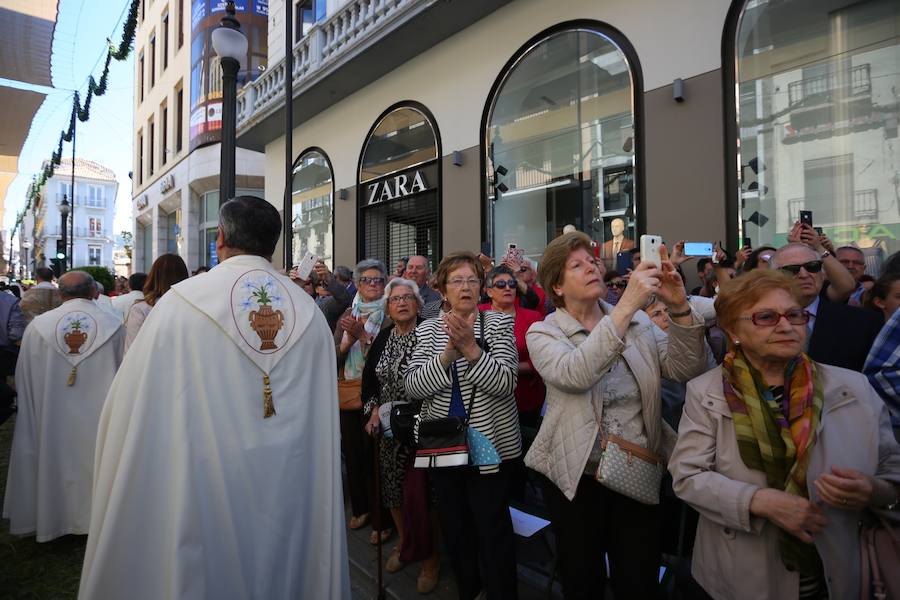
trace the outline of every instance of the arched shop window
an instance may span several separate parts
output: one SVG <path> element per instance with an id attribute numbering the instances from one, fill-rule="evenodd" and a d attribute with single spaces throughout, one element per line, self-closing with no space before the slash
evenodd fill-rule
<path id="1" fill-rule="evenodd" d="M 757 244 L 782 245 L 801 211 L 811 211 L 814 226 L 820 227 L 836 246 L 857 245 L 866 256 L 867 272 L 876 276 L 885 256 L 900 249 L 900 140 L 897 133 L 900 114 L 900 4 L 895 0 L 786 0 L 778 2 L 750 0 L 734 6 L 725 42 L 727 53 L 734 53 L 732 80 L 726 107 L 734 116 L 731 181 L 735 190 L 731 212 L 739 235 Z"/>
<path id="2" fill-rule="evenodd" d="M 390 108 L 376 123 L 368 136 L 360 159 L 358 195 L 359 257 L 381 259 L 390 269 L 400 258 L 415 254 L 426 256 L 434 270 L 440 259 L 440 144 L 438 132 L 433 117 L 423 106 L 412 103 L 404 103 Z"/>
<path id="3" fill-rule="evenodd" d="M 640 77 L 633 51 L 621 35 L 599 24 L 578 23 L 564 26 L 538 37 L 515 56 L 499 79 L 488 105 L 485 121 L 485 234 L 497 256 L 513 243 L 524 250 L 526 255 L 538 259 L 549 241 L 561 234 L 567 224 L 587 233 L 598 243 L 598 249 L 608 266 L 614 265 L 616 252 L 632 248 L 638 232 L 636 202 L 638 190 L 639 146 L 635 120 L 635 104 L 640 95 Z"/>
<path id="4" fill-rule="evenodd" d="M 293 168 L 292 185 L 292 265 L 300 264 L 307 252 L 312 253 L 333 269 L 333 173 L 329 159 L 321 149 L 312 148 L 301 153 Z"/>

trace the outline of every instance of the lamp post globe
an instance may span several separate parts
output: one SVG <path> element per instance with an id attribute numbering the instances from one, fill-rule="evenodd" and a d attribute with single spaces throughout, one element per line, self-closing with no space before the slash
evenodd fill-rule
<path id="1" fill-rule="evenodd" d="M 70 212 L 70 205 L 65 194 L 59 207 L 61 218 L 61 245 L 64 250 L 67 246 L 68 220 L 68 216 Z M 60 261 L 60 274 L 67 272 L 67 258 L 64 253 L 62 256 L 56 256 Z"/>
<path id="2" fill-rule="evenodd" d="M 219 25 L 212 33 L 212 46 L 220 60 L 222 71 L 222 84 L 223 96 L 222 113 L 220 175 L 220 203 L 224 203 L 235 196 L 236 113 L 237 75 L 247 56 L 248 41 L 235 17 L 234 1 L 227 1 L 226 14 L 221 20 Z"/>

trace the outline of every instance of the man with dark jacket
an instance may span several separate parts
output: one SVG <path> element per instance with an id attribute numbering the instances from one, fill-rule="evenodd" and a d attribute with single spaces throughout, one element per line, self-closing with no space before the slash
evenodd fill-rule
<path id="1" fill-rule="evenodd" d="M 790 243 L 778 250 L 773 257 L 773 265 L 795 278 L 803 296 L 801 302 L 811 316 L 808 326 L 808 354 L 815 361 L 858 371 L 862 371 L 868 353 L 882 326 L 883 318 L 875 312 L 829 301 L 819 295 L 825 280 L 821 256 L 809 246 L 799 243 Z"/>

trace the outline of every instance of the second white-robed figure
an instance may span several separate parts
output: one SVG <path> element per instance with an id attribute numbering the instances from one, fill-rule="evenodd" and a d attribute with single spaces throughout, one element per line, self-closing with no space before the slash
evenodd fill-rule
<path id="1" fill-rule="evenodd" d="M 124 329 L 116 317 L 93 303 L 94 281 L 86 272 L 72 271 L 60 277 L 59 290 L 64 304 L 36 317 L 25 331 L 16 371 L 18 409 L 3 511 L 4 518 L 10 519 L 10 533 L 23 535 L 35 533 L 37 541 L 44 542 L 66 534 L 86 534 L 89 527 L 96 433 L 104 399 L 122 359 L 124 344 Z"/>
<path id="2" fill-rule="evenodd" d="M 156 304 L 127 355 L 108 396 L 98 434 L 93 516 L 79 591 L 79 598 L 182 599 L 315 598 L 349 600 L 350 593 L 341 483 L 335 358 L 327 323 L 311 298 L 269 263 L 281 230 L 280 216 L 274 206 L 256 197 L 241 196 L 220 207 L 217 252 L 222 262 L 210 272 L 178 283 Z"/>

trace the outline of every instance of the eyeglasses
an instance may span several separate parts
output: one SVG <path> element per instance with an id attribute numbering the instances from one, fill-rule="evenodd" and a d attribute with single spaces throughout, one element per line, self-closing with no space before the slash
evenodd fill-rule
<path id="1" fill-rule="evenodd" d="M 616 281 L 614 282 L 610 282 L 608 285 L 612 286 L 618 289 L 625 289 L 627 286 L 627 282 L 623 281 Z"/>
<path id="2" fill-rule="evenodd" d="M 740 319 L 745 320 L 751 320 L 753 324 L 759 327 L 775 327 L 783 316 L 791 325 L 806 325 L 809 321 L 810 315 L 805 309 L 792 309 L 784 313 L 773 310 L 764 310 L 756 312 L 749 316 L 741 316 Z"/>
<path id="3" fill-rule="evenodd" d="M 799 273 L 801 268 L 805 269 L 810 274 L 819 273 L 822 269 L 824 263 L 820 260 L 814 260 L 802 264 L 792 265 L 785 265 L 780 267 L 780 270 L 795 275 Z"/>
<path id="4" fill-rule="evenodd" d="M 473 278 L 464 279 L 462 278 L 455 278 L 448 281 L 448 285 L 454 287 L 462 287 L 464 286 L 472 288 L 477 288 L 481 283 L 479 279 Z"/>
<path id="5" fill-rule="evenodd" d="M 529 269 L 528 267 L 522 266 L 524 267 L 520 267 L 519 270 L 520 273 L 524 273 L 528 271 Z"/>
<path id="6" fill-rule="evenodd" d="M 382 285 L 386 282 L 384 277 L 371 277 L 363 276 L 359 278 L 359 282 L 363 284 L 372 285 Z"/>
<path id="7" fill-rule="evenodd" d="M 491 287 L 499 289 L 505 289 L 508 287 L 513 290 L 517 285 L 515 280 L 496 280 L 492 283 Z"/>
<path id="8" fill-rule="evenodd" d="M 404 294 L 402 295 L 392 296 L 388 298 L 388 302 L 392 304 L 403 302 L 413 302 L 416 300 L 416 296 L 413 294 Z"/>

